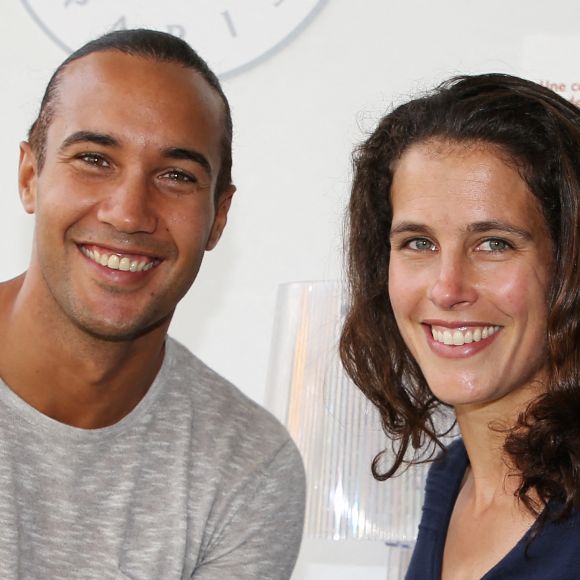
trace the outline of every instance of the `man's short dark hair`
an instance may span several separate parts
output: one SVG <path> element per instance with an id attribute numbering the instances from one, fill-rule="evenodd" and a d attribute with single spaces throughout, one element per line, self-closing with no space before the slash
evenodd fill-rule
<path id="1" fill-rule="evenodd" d="M 107 51 L 117 51 L 130 55 L 148 58 L 162 62 L 175 63 L 196 71 L 215 90 L 222 100 L 224 109 L 223 130 L 221 149 L 221 164 L 216 184 L 216 197 L 231 184 L 232 148 L 233 129 L 229 104 L 218 79 L 205 62 L 184 40 L 167 33 L 144 29 L 114 31 L 89 42 L 74 52 L 56 69 L 47 86 L 42 100 L 38 116 L 30 128 L 28 138 L 32 148 L 38 158 L 39 171 L 45 162 L 47 132 L 54 115 L 60 80 L 65 69 L 72 62 L 93 53 Z"/>

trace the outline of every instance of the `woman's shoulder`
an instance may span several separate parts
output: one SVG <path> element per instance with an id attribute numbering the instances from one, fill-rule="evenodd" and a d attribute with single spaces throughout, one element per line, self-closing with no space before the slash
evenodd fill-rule
<path id="1" fill-rule="evenodd" d="M 446 529 L 447 524 L 468 464 L 467 454 L 462 439 L 458 438 L 453 441 L 439 454 L 430 467 L 425 486 L 425 496 L 424 500 L 422 524 L 427 527 L 442 528 Z"/>
<path id="2" fill-rule="evenodd" d="M 436 481 L 443 479 L 446 483 L 450 483 L 458 478 L 462 479 L 469 462 L 466 450 L 463 441 L 461 437 L 457 437 L 440 452 L 430 467 L 427 481 L 432 480 Z"/>
<path id="3" fill-rule="evenodd" d="M 580 513 L 576 509 L 564 521 L 546 521 L 537 536 L 532 539 L 533 528 L 524 536 L 513 550 L 484 577 L 489 580 L 511 578 L 526 578 L 526 580 L 543 580 L 547 578 L 558 578 L 558 580 L 577 580 L 580 576 Z"/>
<path id="4" fill-rule="evenodd" d="M 425 494 L 418 537 L 407 578 L 435 578 L 440 576 L 441 563 L 446 534 L 450 518 L 460 485 L 468 463 L 466 451 L 462 440 L 459 438 L 454 440 L 439 454 L 430 467 L 425 487 Z"/>

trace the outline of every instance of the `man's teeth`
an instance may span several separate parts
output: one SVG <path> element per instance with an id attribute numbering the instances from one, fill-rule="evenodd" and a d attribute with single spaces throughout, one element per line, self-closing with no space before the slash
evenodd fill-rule
<path id="1" fill-rule="evenodd" d="M 122 257 L 116 254 L 110 254 L 102 253 L 95 249 L 91 249 L 81 246 L 81 250 L 83 254 L 100 265 L 116 270 L 135 272 L 147 271 L 152 268 L 155 262 L 154 261 L 132 260 L 127 257 Z"/>
<path id="2" fill-rule="evenodd" d="M 431 327 L 433 337 L 435 341 L 447 345 L 461 346 L 462 345 L 480 341 L 489 337 L 496 333 L 501 328 L 498 326 L 487 326 L 485 327 L 475 327 L 467 329 L 445 330 L 439 330 L 433 327 Z"/>

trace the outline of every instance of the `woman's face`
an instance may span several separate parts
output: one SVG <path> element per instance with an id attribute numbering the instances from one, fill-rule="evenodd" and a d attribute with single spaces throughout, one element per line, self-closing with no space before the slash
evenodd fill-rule
<path id="1" fill-rule="evenodd" d="M 410 147 L 396 164 L 391 194 L 393 210 L 389 275 L 389 295 L 401 335 L 420 367 L 434 395 L 450 405 L 479 404 L 497 400 L 511 393 L 523 392 L 542 376 L 546 350 L 546 297 L 550 273 L 552 249 L 548 228 L 535 198 L 520 175 L 492 145 L 462 144 L 434 141 Z"/>

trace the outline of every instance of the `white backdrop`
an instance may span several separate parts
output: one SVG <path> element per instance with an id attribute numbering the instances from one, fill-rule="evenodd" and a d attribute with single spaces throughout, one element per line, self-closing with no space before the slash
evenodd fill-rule
<path id="1" fill-rule="evenodd" d="M 218 248 L 207 256 L 198 280 L 179 308 L 170 332 L 259 403 L 264 400 L 272 322 L 277 285 L 287 281 L 341 277 L 341 227 L 350 178 L 350 153 L 354 142 L 360 141 L 385 109 L 453 74 L 498 71 L 522 75 L 551 85 L 580 104 L 580 71 L 576 63 L 580 48 L 580 5 L 577 0 L 555 0 L 549 3 L 526 0 L 421 0 L 329 0 L 295 38 L 262 62 L 222 82 L 231 103 L 235 126 L 234 179 L 238 187 L 227 229 Z M 18 145 L 35 115 L 46 81 L 65 54 L 38 26 L 19 0 L 5 0 L 0 7 L 0 52 L 2 79 L 0 202 L 1 247 L 0 280 L 12 277 L 27 267 L 33 221 L 20 207 L 16 186 Z M 322 567 L 314 575 L 301 566 L 295 577 L 323 579 Z M 332 579 L 356 578 L 351 569 L 333 570 Z M 378 571 L 368 569 L 362 578 L 383 578 Z"/>

